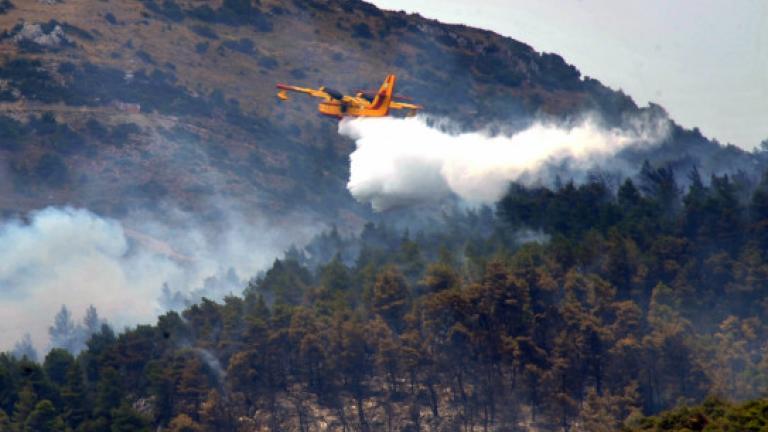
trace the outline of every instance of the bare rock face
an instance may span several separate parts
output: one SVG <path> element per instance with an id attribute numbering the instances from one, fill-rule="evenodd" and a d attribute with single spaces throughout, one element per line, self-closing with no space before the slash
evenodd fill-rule
<path id="1" fill-rule="evenodd" d="M 155 408 L 156 398 L 153 396 L 146 398 L 139 398 L 132 404 L 132 408 L 137 412 L 142 415 L 150 417 L 154 416 L 155 412 Z"/>
<path id="2" fill-rule="evenodd" d="M 51 48 L 56 48 L 73 43 L 71 39 L 67 36 L 60 25 L 56 24 L 49 29 L 44 28 L 43 24 L 27 23 L 23 23 L 12 38 L 16 43 L 31 42 L 44 47 Z"/>

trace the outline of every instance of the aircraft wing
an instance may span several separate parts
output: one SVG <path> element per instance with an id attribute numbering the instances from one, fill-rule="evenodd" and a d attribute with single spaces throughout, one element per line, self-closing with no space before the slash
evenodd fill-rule
<path id="1" fill-rule="evenodd" d="M 287 91 L 289 91 L 307 94 L 313 97 L 323 98 L 326 99 L 330 99 L 331 95 L 325 91 L 326 90 L 322 87 L 318 89 L 307 88 L 283 84 L 277 84 L 277 88 L 281 90 L 278 93 L 278 97 L 282 100 L 287 100 L 288 98 Z"/>

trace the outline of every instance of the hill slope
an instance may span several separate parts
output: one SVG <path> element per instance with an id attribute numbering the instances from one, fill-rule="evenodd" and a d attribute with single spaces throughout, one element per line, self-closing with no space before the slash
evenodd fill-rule
<path id="1" fill-rule="evenodd" d="M 537 117 L 566 119 L 594 111 L 615 126 L 640 111 L 666 117 L 660 107 L 638 108 L 630 98 L 586 77 L 556 54 L 543 54 L 522 43 L 483 30 L 443 24 L 414 15 L 382 11 L 361 1 L 268 0 L 258 1 L 132 0 L 122 1 L 69 0 L 57 2 L 5 2 L 0 17 L 1 40 L 0 105 L 0 209 L 7 214 L 53 204 L 70 203 L 117 217 L 162 201 L 186 210 L 206 211 L 222 200 L 235 203 L 246 213 L 259 209 L 278 214 L 295 209 L 350 221 L 367 212 L 343 190 L 348 174 L 347 157 L 354 143 L 337 135 L 335 121 L 318 117 L 311 101 L 277 104 L 273 84 L 283 80 L 309 85 L 323 84 L 345 90 L 375 87 L 387 72 L 399 74 L 402 92 L 427 105 L 427 113 L 450 118 L 468 127 L 497 122 L 521 128 Z M 670 141 L 652 155 L 632 156 L 715 169 L 714 160 L 730 169 L 752 164 L 751 156 L 734 148 L 724 149 L 697 133 L 675 127 Z"/>

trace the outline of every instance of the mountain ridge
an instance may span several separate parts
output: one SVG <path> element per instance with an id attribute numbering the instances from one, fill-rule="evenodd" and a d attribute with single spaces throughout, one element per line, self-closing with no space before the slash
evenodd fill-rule
<path id="1" fill-rule="evenodd" d="M 347 157 L 355 144 L 337 134 L 333 122 L 317 117 L 312 103 L 277 104 L 273 84 L 282 80 L 306 85 L 323 84 L 345 90 L 375 86 L 387 71 L 399 74 L 400 90 L 426 105 L 429 114 L 450 119 L 468 130 L 499 122 L 519 130 L 538 118 L 567 121 L 588 112 L 595 112 L 609 125 L 618 125 L 637 113 L 668 117 L 657 104 L 640 109 L 629 97 L 586 77 L 556 54 L 538 53 L 526 44 L 482 30 L 379 9 L 360 1 L 156 1 L 98 2 L 87 0 L 69 0 L 62 2 L 20 2 L 0 15 L 2 63 L 0 89 L 5 133 L 0 139 L 0 158 L 7 163 L 3 210 L 6 215 L 47 205 L 68 203 L 118 217 L 162 199 L 189 211 L 205 211 L 199 204 L 224 195 L 252 211 L 263 209 L 270 213 L 308 209 L 327 221 L 341 216 L 356 221 L 371 211 L 353 201 L 344 188 L 348 174 Z M 709 154 L 722 153 L 716 143 L 673 124 L 673 138 L 653 162 L 691 164 L 691 148 Z M 741 166 L 752 157 L 743 152 L 734 152 Z M 699 165 L 714 165 L 709 156 L 699 156 Z"/>

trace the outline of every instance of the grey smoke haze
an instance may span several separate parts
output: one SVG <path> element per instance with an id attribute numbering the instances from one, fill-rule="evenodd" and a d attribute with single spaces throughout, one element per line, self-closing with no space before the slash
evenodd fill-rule
<path id="1" fill-rule="evenodd" d="M 62 305 L 68 306 L 74 321 L 80 321 L 90 304 L 118 330 L 125 326 L 151 322 L 170 305 L 159 303 L 164 286 L 196 301 L 201 294 L 217 299 L 230 292 L 239 294 L 244 286 L 215 284 L 215 290 L 206 289 L 206 281 L 213 277 L 226 282 L 248 277 L 267 266 L 291 244 L 303 244 L 314 231 L 311 224 L 297 222 L 280 225 L 254 218 L 246 219 L 231 211 L 220 225 L 225 229 L 213 233 L 192 215 L 169 210 L 168 218 L 162 221 L 137 214 L 122 221 L 99 216 L 85 209 L 49 207 L 29 214 L 27 221 L 11 220 L 0 224 L 0 313 L 3 318 L 0 328 L 0 350 L 9 350 L 27 331 L 38 351 L 48 348 L 48 329 Z"/>

